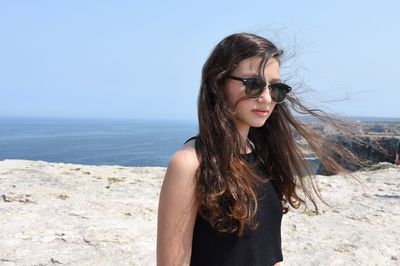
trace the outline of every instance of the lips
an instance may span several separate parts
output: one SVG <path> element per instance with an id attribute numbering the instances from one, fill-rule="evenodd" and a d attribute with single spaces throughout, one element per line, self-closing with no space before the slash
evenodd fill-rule
<path id="1" fill-rule="evenodd" d="M 258 115 L 263 116 L 267 116 L 269 112 L 267 109 L 255 109 L 251 111 L 255 113 Z"/>

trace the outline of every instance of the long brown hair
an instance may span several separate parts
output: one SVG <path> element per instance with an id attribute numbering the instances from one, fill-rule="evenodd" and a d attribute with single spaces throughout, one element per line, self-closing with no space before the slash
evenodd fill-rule
<path id="1" fill-rule="evenodd" d="M 199 213 L 205 219 L 217 230 L 223 232 L 233 232 L 238 231 L 238 236 L 242 235 L 246 224 L 254 229 L 258 226 L 253 219 L 257 210 L 257 197 L 255 186 L 266 181 L 265 177 L 258 176 L 240 154 L 240 149 L 244 144 L 242 139 L 234 123 L 235 117 L 224 88 L 227 77 L 243 59 L 257 57 L 262 59 L 259 68 L 259 74 L 263 75 L 265 66 L 268 60 L 273 57 L 279 60 L 283 52 L 268 40 L 257 35 L 246 33 L 240 33 L 228 36 L 216 45 L 203 67 L 200 91 L 198 98 L 198 109 L 199 131 L 195 144 L 196 153 L 200 163 L 196 173 L 196 196 L 199 206 Z M 313 180 L 313 174 L 305 155 L 294 139 L 295 134 L 302 137 L 309 145 L 327 170 L 333 172 L 347 172 L 332 157 L 334 152 L 340 152 L 351 159 L 356 160 L 349 151 L 338 145 L 327 145 L 323 137 L 292 115 L 288 103 L 295 112 L 313 115 L 322 121 L 338 127 L 332 119 L 321 111 L 306 108 L 294 94 L 287 95 L 287 101 L 277 105 L 264 125 L 259 128 L 250 128 L 248 137 L 255 145 L 256 153 L 266 172 L 270 174 L 284 205 L 284 214 L 289 211 L 288 203 L 295 208 L 299 208 L 306 201 L 298 195 L 299 189 L 310 199 L 318 214 L 318 208 L 313 197 L 312 189 L 325 204 L 329 205 L 321 196 L 317 186 Z"/>

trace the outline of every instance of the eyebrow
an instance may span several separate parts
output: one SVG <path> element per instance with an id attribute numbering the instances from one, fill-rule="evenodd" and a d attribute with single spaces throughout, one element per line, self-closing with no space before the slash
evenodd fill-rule
<path id="1" fill-rule="evenodd" d="M 256 73 L 245 73 L 241 74 L 242 77 L 249 78 L 254 78 L 258 77 L 258 74 Z"/>
<path id="2" fill-rule="evenodd" d="M 258 78 L 258 74 L 256 73 L 252 73 L 248 72 L 250 73 L 244 73 L 238 76 L 245 78 Z M 269 84 L 277 83 L 281 83 L 283 81 L 279 78 L 274 78 L 268 81 Z"/>
<path id="3" fill-rule="evenodd" d="M 276 78 L 269 80 L 268 84 L 269 83 L 270 84 L 277 83 L 281 83 L 282 82 L 281 79 L 277 79 Z"/>

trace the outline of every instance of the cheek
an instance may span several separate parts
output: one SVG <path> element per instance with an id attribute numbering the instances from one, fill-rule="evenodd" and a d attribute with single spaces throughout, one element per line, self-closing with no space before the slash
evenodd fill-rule
<path id="1" fill-rule="evenodd" d="M 236 105 L 235 110 L 237 114 L 242 114 L 249 111 L 253 108 L 255 108 L 255 106 L 251 101 L 251 99 L 247 98 L 243 98 L 238 97 L 238 101 L 236 101 Z"/>
<path id="2" fill-rule="evenodd" d="M 272 112 L 275 108 L 276 104 L 275 102 L 271 102 L 270 106 L 271 114 Z"/>
<path id="3" fill-rule="evenodd" d="M 229 101 L 232 108 L 238 108 L 241 104 L 243 101 L 244 97 L 244 91 L 242 92 L 239 90 L 227 90 L 227 96 Z"/>
<path id="4" fill-rule="evenodd" d="M 237 102 L 245 95 L 243 86 L 238 85 L 230 80 L 225 84 L 225 90 L 226 96 L 228 99 L 232 107 L 234 107 Z"/>

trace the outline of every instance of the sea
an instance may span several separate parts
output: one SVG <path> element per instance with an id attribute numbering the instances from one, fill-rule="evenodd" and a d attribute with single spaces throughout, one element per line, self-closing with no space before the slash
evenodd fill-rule
<path id="1" fill-rule="evenodd" d="M 177 149 L 189 138 L 197 134 L 197 121 L 193 121 L 122 119 L 82 119 L 60 118 L 0 118 L 0 160 L 9 159 L 37 160 L 50 162 L 95 165 L 148 166 L 167 166 L 170 158 Z"/>
<path id="2" fill-rule="evenodd" d="M 197 134 L 197 121 L 189 120 L 154 120 L 132 119 L 84 119 L 62 118 L 4 118 L 0 119 L 0 160 L 9 159 L 37 160 L 58 163 L 68 163 L 94 165 L 114 165 L 143 167 L 144 166 L 156 166 L 167 167 L 170 158 L 176 150 L 180 148 L 187 139 Z M 309 158 L 312 168 L 316 171 L 320 162 L 315 158 Z M 371 121 L 377 121 L 372 118 L 355 118 L 356 120 Z"/>

